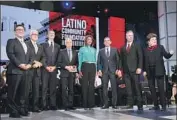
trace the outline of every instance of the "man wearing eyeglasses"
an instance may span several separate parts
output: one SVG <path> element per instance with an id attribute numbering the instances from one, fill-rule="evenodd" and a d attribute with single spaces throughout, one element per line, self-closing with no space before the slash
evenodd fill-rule
<path id="1" fill-rule="evenodd" d="M 28 112 L 26 103 L 27 101 L 28 95 L 27 97 L 28 85 L 28 78 L 29 70 L 33 61 L 30 49 L 26 43 L 24 41 L 25 29 L 23 25 L 16 25 L 15 30 L 15 37 L 14 39 L 10 39 L 7 41 L 6 52 L 9 59 L 9 64 L 7 70 L 8 88 L 8 95 L 10 110 L 10 117 L 11 117 L 19 118 L 21 114 L 23 116 L 28 116 Z M 16 103 L 18 106 L 15 105 Z"/>
<path id="2" fill-rule="evenodd" d="M 44 60 L 44 54 L 42 46 L 39 44 L 37 44 L 38 37 L 38 33 L 39 34 L 37 30 L 31 30 L 30 33 L 30 40 L 29 40 L 26 42 L 29 46 L 31 51 L 32 57 L 33 55 L 33 60 L 34 60 L 32 65 L 32 69 L 30 71 L 30 78 L 29 85 L 31 81 L 32 83 L 32 111 L 35 112 L 40 112 L 39 108 L 38 104 L 39 106 L 39 87 L 41 75 L 41 70 L 40 68 L 42 67 Z M 29 90 L 28 93 L 29 95 Z"/>

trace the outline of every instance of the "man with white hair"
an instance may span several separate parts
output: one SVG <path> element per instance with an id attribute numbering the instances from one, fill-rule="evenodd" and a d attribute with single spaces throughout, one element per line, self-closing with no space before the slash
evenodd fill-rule
<path id="1" fill-rule="evenodd" d="M 39 102 L 39 85 L 41 77 L 41 73 L 40 68 L 42 67 L 44 60 L 44 54 L 43 49 L 41 45 L 37 44 L 38 36 L 38 31 L 36 30 L 31 30 L 30 33 L 30 40 L 26 41 L 27 45 L 29 45 L 33 59 L 34 60 L 32 65 L 32 69 L 30 71 L 30 77 L 29 86 L 32 81 L 32 97 L 33 95 L 32 99 L 33 103 L 32 101 L 32 111 L 35 112 L 40 112 L 38 105 L 39 104 L 38 100 Z M 29 96 L 29 92 L 28 90 L 28 94 Z"/>
<path id="2" fill-rule="evenodd" d="M 73 88 L 75 76 L 75 72 L 77 72 L 77 67 L 76 67 L 78 63 L 78 53 L 74 50 L 72 48 L 72 39 L 70 38 L 66 38 L 65 41 L 66 49 L 62 50 L 59 56 L 59 62 L 58 64 L 60 68 L 61 66 L 61 73 L 62 89 L 62 95 L 63 103 L 65 110 L 71 110 L 75 109 L 73 107 L 73 94 L 74 96 Z"/>

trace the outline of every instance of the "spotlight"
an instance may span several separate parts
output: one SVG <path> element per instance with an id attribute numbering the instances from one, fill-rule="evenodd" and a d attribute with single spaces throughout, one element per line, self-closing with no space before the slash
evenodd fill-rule
<path id="1" fill-rule="evenodd" d="M 62 2 L 62 5 L 64 9 L 71 9 L 72 7 L 72 2 L 68 1 L 66 2 Z"/>
<path id="2" fill-rule="evenodd" d="M 69 3 L 67 2 L 64 4 L 67 6 L 69 6 Z"/>

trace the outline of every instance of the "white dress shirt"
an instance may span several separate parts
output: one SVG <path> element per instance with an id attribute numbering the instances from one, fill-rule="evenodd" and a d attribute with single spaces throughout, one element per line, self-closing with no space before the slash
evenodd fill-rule
<path id="1" fill-rule="evenodd" d="M 20 42 L 24 50 L 25 54 L 27 53 L 27 47 L 26 43 L 25 43 L 23 38 L 17 38 Z"/>

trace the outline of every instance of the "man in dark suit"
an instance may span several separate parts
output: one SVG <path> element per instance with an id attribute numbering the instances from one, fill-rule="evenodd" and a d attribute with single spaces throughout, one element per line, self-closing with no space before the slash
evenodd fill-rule
<path id="1" fill-rule="evenodd" d="M 48 41 L 42 44 L 44 53 L 45 55 L 45 60 L 43 65 L 42 76 L 42 102 L 43 108 L 44 110 L 48 110 L 47 101 L 47 97 L 48 85 L 49 87 L 49 93 L 50 105 L 49 105 L 51 110 L 57 110 L 56 103 L 56 88 L 57 80 L 56 76 L 57 74 L 57 70 L 56 66 L 57 64 L 58 58 L 60 51 L 60 46 L 58 44 L 54 43 L 55 33 L 53 30 L 49 30 L 48 33 Z"/>
<path id="2" fill-rule="evenodd" d="M 119 56 L 118 50 L 115 48 L 110 47 L 111 43 L 111 41 L 109 37 L 105 37 L 104 40 L 104 42 L 105 48 L 101 49 L 98 54 L 97 66 L 98 68 L 98 75 L 101 76 L 102 76 L 103 88 L 103 92 L 104 106 L 101 108 L 105 109 L 109 108 L 108 101 L 108 83 L 110 79 L 112 91 L 112 106 L 115 110 L 117 108 L 116 103 L 117 105 L 117 84 L 116 73 L 120 77 L 121 73 L 120 68 L 121 70 L 121 60 Z"/>
<path id="3" fill-rule="evenodd" d="M 32 105 L 32 111 L 35 112 L 40 112 L 39 108 L 38 104 L 39 106 L 39 88 L 41 77 L 41 69 L 40 69 L 43 64 L 43 63 L 45 59 L 45 58 L 42 46 L 38 44 L 37 45 L 38 35 L 38 31 L 36 30 L 31 30 L 30 33 L 30 40 L 29 40 L 26 42 L 30 48 L 32 56 L 33 56 L 33 61 L 34 59 L 33 63 L 32 68 L 30 71 L 30 75 L 31 81 L 28 81 L 31 83 L 32 81 L 32 95 L 33 97 L 32 102 L 33 100 Z"/>
<path id="4" fill-rule="evenodd" d="M 148 46 L 145 50 L 144 48 L 144 63 L 145 61 L 144 68 L 144 75 L 147 75 L 149 87 L 150 89 L 152 98 L 154 103 L 154 107 L 150 108 L 150 110 L 158 110 L 160 109 L 156 92 L 155 85 L 155 81 L 156 79 L 159 93 L 159 95 L 162 108 L 161 110 L 164 111 L 166 111 L 166 105 L 165 94 L 164 83 L 165 69 L 163 57 L 164 57 L 167 59 L 168 59 L 172 56 L 174 52 L 171 50 L 169 53 L 167 52 L 166 51 L 162 45 L 157 45 L 157 35 L 153 33 L 149 33 L 147 36 Z"/>
<path id="5" fill-rule="evenodd" d="M 140 45 L 134 43 L 134 35 L 133 31 L 130 30 L 126 32 L 126 37 L 127 41 L 125 45 L 121 49 L 121 59 L 123 67 L 123 77 L 125 81 L 127 92 L 127 101 L 128 105 L 127 108 L 132 108 L 134 104 L 134 97 L 133 93 L 136 93 L 138 109 L 138 111 L 142 111 L 143 110 L 142 103 L 141 89 L 140 86 L 139 76 L 141 73 L 141 71 L 143 63 L 143 59 L 142 50 L 140 46 Z"/>
<path id="6" fill-rule="evenodd" d="M 75 75 L 77 71 L 73 71 L 74 69 L 77 70 L 78 58 L 78 53 L 74 50 L 72 48 L 72 39 L 68 38 L 66 38 L 65 42 L 66 46 L 66 50 L 65 48 L 64 50 L 60 52 L 59 58 L 59 62 L 58 64 L 61 69 L 61 73 L 60 75 L 62 83 L 62 97 L 63 103 L 65 110 L 74 109 L 73 106 L 73 97 L 74 93 L 73 90 Z"/>
<path id="7" fill-rule="evenodd" d="M 29 70 L 33 61 L 32 59 L 32 55 L 31 55 L 29 46 L 24 42 L 24 35 L 25 29 L 23 25 L 17 25 L 15 28 L 15 37 L 17 38 L 11 39 L 10 39 L 7 41 L 6 52 L 10 62 L 7 69 L 8 88 L 8 97 L 9 101 L 13 101 L 8 104 L 13 104 L 15 100 L 15 102 L 21 107 L 14 106 L 13 108 L 15 109 L 11 109 L 10 113 L 10 117 L 20 117 L 20 115 L 27 116 L 28 114 L 26 103 L 27 99 L 28 99 L 27 92 L 29 88 L 28 87 L 28 78 Z M 16 96 L 19 95 L 18 97 Z"/>

